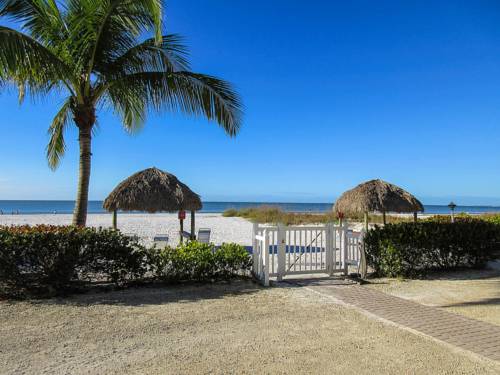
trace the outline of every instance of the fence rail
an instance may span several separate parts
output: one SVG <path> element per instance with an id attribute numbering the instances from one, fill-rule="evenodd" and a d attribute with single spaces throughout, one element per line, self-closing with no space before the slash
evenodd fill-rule
<path id="1" fill-rule="evenodd" d="M 329 224 L 314 226 L 294 226 L 253 224 L 253 274 L 265 285 L 269 285 L 269 277 L 275 277 L 279 280 L 288 275 L 301 274 L 326 273 L 330 274 L 339 273 L 347 274 L 349 265 L 360 265 L 364 232 L 355 232 L 349 231 L 346 225 L 340 226 Z"/>

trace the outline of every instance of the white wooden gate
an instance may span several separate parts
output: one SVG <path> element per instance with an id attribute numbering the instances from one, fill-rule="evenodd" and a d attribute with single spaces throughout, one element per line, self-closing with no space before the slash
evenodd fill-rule
<path id="1" fill-rule="evenodd" d="M 349 265 L 359 264 L 360 256 L 360 247 L 362 243 L 363 233 L 354 233 L 348 230 L 347 226 L 337 226 L 330 224 L 315 226 L 294 226 L 253 224 L 253 274 L 265 285 L 269 285 L 269 277 L 275 277 L 280 280 L 287 275 L 326 273 L 330 274 L 339 273 L 347 274 Z"/>

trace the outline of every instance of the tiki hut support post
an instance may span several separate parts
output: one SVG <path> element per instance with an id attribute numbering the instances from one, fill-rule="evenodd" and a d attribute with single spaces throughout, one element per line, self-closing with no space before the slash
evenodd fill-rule
<path id="1" fill-rule="evenodd" d="M 196 239 L 195 232 L 195 211 L 193 210 L 191 210 L 191 237 L 190 235 L 191 240 L 195 240 Z"/>
<path id="2" fill-rule="evenodd" d="M 117 209 L 113 210 L 112 217 L 112 221 L 113 229 L 116 230 L 117 230 L 117 210 L 115 210 Z"/>
<path id="3" fill-rule="evenodd" d="M 385 226 L 386 222 L 386 212 L 384 211 L 382 212 L 383 218 L 383 223 Z"/>
<path id="4" fill-rule="evenodd" d="M 180 233 L 179 231 L 180 237 L 180 243 L 183 243 L 183 231 L 184 231 L 183 227 L 183 223 L 184 219 L 183 218 L 179 218 L 180 224 Z"/>
<path id="5" fill-rule="evenodd" d="M 417 213 L 416 210 L 413 214 L 414 222 L 417 223 L 418 217 L 417 218 Z"/>

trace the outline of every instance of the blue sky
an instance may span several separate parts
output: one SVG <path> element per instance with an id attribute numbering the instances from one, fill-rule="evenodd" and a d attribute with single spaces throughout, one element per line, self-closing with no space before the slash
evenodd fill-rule
<path id="1" fill-rule="evenodd" d="M 99 112 L 100 127 L 94 139 L 90 199 L 102 199 L 123 179 L 138 170 L 153 166 L 172 172 L 207 200 L 233 200 L 303 202 L 329 202 L 344 191 L 367 179 L 381 178 L 408 189 L 428 204 L 445 203 L 452 198 L 463 204 L 500 204 L 500 4 L 496 1 L 302 1 L 280 0 L 238 1 L 170 0 L 166 10 L 166 32 L 183 34 L 190 49 L 193 70 L 219 76 L 232 82 L 241 94 L 245 104 L 245 116 L 242 130 L 235 139 L 228 138 L 217 125 L 178 114 L 150 115 L 142 133 L 132 136 L 123 131 L 117 118 L 106 112 Z M 0 93 L 0 199 L 73 199 L 76 191 L 78 159 L 77 136 L 73 128 L 66 134 L 67 153 L 59 169 L 52 173 L 45 160 L 46 131 L 61 101 L 58 95 L 33 104 L 29 100 L 19 107 L 15 91 Z"/>

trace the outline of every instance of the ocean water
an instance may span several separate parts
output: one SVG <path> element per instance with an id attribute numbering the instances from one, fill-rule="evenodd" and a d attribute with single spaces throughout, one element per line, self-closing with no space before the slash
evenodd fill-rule
<path id="1" fill-rule="evenodd" d="M 274 206 L 290 212 L 311 212 L 316 213 L 329 211 L 332 207 L 332 203 L 279 203 L 257 202 L 203 202 L 203 209 L 199 212 L 208 213 L 220 213 L 228 209 L 233 208 L 238 209 L 250 207 L 267 206 Z M 74 206 L 74 201 L 57 201 L 53 200 L 49 201 L 33 200 L 0 200 L 0 211 L 4 214 L 18 213 L 21 214 L 30 214 L 53 213 L 65 214 L 72 213 Z M 496 206 L 457 206 L 455 212 L 475 213 L 500 212 L 500 207 Z M 446 205 L 424 205 L 425 213 L 434 214 L 448 214 L 450 211 Z M 89 201 L 88 210 L 89 213 L 103 213 L 107 212 L 102 208 L 102 201 Z"/>

